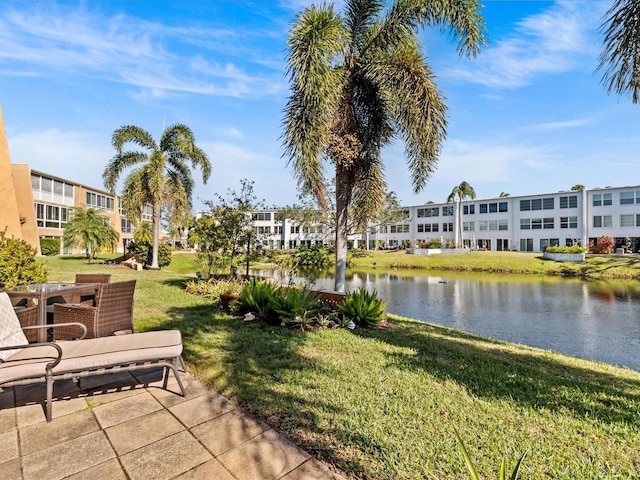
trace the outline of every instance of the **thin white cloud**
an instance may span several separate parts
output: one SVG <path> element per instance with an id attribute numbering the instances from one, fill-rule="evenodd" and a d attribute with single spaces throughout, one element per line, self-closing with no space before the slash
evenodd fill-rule
<path id="1" fill-rule="evenodd" d="M 543 12 L 526 18 L 516 24 L 515 30 L 509 35 L 497 40 L 483 52 L 471 63 L 465 64 L 465 68 L 454 68 L 445 72 L 446 76 L 461 79 L 491 87 L 507 88 L 524 86 L 532 82 L 536 76 L 543 74 L 555 74 L 580 69 L 592 70 L 597 58 L 596 40 L 598 27 L 609 3 L 598 0 L 569 0 L 556 2 Z M 587 57 L 592 57 L 591 61 L 584 61 Z"/>
<path id="2" fill-rule="evenodd" d="M 591 125 L 595 123 L 595 119 L 592 117 L 583 117 L 585 118 L 580 118 L 562 121 L 542 123 L 537 125 L 534 125 L 530 128 L 534 129 L 543 130 L 553 130 L 573 128 L 577 128 L 586 126 Z"/>
<path id="3" fill-rule="evenodd" d="M 145 91 L 136 95 L 137 99 L 148 97 L 164 97 L 170 92 L 239 97 L 280 94 L 286 87 L 281 71 L 265 68 L 266 63 L 277 64 L 275 60 L 252 64 L 263 66 L 251 75 L 239 65 L 248 61 L 243 52 L 236 52 L 238 62 L 231 61 L 221 64 L 206 61 L 203 57 L 214 55 L 208 46 L 220 48 L 216 39 L 223 37 L 231 43 L 239 44 L 238 34 L 228 30 L 176 28 L 122 15 L 107 17 L 97 11 L 84 8 L 61 10 L 53 4 L 39 2 L 35 4 L 24 4 L 20 11 L 0 7 L 0 73 L 12 75 L 58 75 L 67 77 L 71 74 L 108 80 L 137 87 Z"/>

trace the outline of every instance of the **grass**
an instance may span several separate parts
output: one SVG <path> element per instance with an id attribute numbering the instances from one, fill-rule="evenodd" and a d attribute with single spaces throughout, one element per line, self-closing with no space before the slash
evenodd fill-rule
<path id="1" fill-rule="evenodd" d="M 493 341 L 450 329 L 394 317 L 395 328 L 385 331 L 340 329 L 305 332 L 244 323 L 213 308 L 209 300 L 187 294 L 182 287 L 196 267 L 188 255 L 177 255 L 167 270 L 142 272 L 106 266 L 89 266 L 76 259 L 47 259 L 54 280 L 71 280 L 76 271 L 110 271 L 114 281 L 137 277 L 135 324 L 137 330 L 179 328 L 183 334 L 186 361 L 192 373 L 306 449 L 336 466 L 353 479 L 437 479 L 468 478 L 465 462 L 456 442 L 454 427 L 459 432 L 482 479 L 495 477 L 502 457 L 509 459 L 509 470 L 524 451 L 528 452 L 521 470 L 521 478 L 586 479 L 640 478 L 640 373 L 603 364 L 521 346 Z"/>
<path id="2" fill-rule="evenodd" d="M 380 268 L 463 271 L 527 274 L 562 275 L 573 275 L 597 279 L 640 279 L 640 255 L 586 255 L 586 262 L 556 262 L 542 259 L 541 253 L 510 252 L 472 252 L 468 254 L 422 255 L 410 255 L 399 249 L 398 251 L 363 251 L 349 253 L 349 266 L 354 269 L 373 268 Z"/>

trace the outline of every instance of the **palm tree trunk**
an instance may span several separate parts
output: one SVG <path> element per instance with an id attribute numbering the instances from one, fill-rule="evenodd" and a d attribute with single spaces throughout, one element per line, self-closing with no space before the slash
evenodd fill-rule
<path id="1" fill-rule="evenodd" d="M 334 286 L 334 290 L 340 292 L 345 292 L 347 254 L 348 216 L 348 208 L 350 197 L 349 177 L 347 171 L 336 165 L 336 227 L 335 231 L 336 265 Z"/>
<path id="2" fill-rule="evenodd" d="M 158 257 L 160 234 L 161 236 L 161 206 L 159 203 L 153 206 L 153 230 L 152 253 L 152 262 L 149 268 L 155 270 L 159 269 Z"/>

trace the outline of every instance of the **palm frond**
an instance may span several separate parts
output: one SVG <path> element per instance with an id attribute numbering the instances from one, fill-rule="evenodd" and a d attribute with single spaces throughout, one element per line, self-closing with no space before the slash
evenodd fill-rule
<path id="1" fill-rule="evenodd" d="M 613 5 L 607 12 L 601 28 L 605 35 L 600 61 L 596 71 L 604 71 L 602 81 L 608 92 L 613 92 L 617 94 L 629 94 L 634 104 L 640 103 L 640 0 L 616 0 Z"/>

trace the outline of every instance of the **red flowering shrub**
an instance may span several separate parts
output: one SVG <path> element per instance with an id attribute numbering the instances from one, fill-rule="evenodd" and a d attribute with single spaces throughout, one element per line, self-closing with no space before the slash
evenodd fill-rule
<path id="1" fill-rule="evenodd" d="M 591 253 L 600 254 L 607 254 L 614 250 L 615 242 L 613 238 L 608 236 L 603 236 L 598 238 L 597 242 L 594 246 L 593 242 L 590 242 L 589 249 Z"/>

